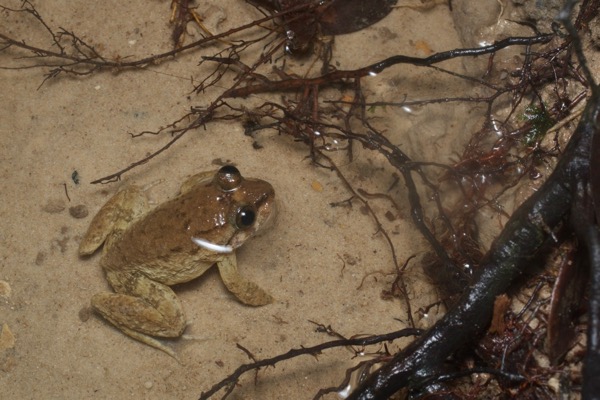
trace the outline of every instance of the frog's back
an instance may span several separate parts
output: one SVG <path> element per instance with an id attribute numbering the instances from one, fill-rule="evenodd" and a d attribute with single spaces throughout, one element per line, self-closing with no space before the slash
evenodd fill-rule
<path id="1" fill-rule="evenodd" d="M 166 284 L 185 282 L 201 274 L 221 257 L 220 255 L 195 245 L 192 241 L 191 237 L 202 237 L 217 243 L 227 243 L 234 232 L 226 220 L 228 206 L 226 198 L 219 199 L 207 188 L 198 187 L 162 204 L 131 225 L 119 238 L 112 243 L 102 260 L 102 267 L 109 270 L 137 270 L 154 279 Z"/>

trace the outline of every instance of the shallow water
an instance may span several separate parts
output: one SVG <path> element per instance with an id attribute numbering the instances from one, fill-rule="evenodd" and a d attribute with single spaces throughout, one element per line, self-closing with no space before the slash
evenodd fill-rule
<path id="1" fill-rule="evenodd" d="M 0 352 L 0 398 L 107 398 L 192 399 L 250 359 L 235 346 L 241 344 L 258 358 L 270 357 L 295 348 L 332 340 L 308 321 L 330 325 L 342 335 L 382 333 L 403 328 L 407 313 L 400 300 L 384 301 L 380 294 L 394 281 L 391 251 L 370 217 L 358 208 L 330 207 L 330 203 L 346 200 L 350 195 L 334 173 L 310 165 L 305 146 L 275 132 L 260 132 L 256 139 L 264 148 L 255 150 L 239 122 L 212 123 L 189 133 L 167 152 L 124 176 L 122 182 L 94 186 L 88 182 L 114 172 L 160 147 L 170 139 L 166 134 L 132 139 L 128 133 L 157 129 L 182 116 L 194 105 L 204 105 L 219 87 L 198 95 L 191 94 L 190 76 L 198 77 L 198 57 L 216 51 L 211 47 L 144 70 L 100 74 L 43 82 L 44 69 L 0 70 L 0 92 L 5 100 L 1 112 L 2 238 L 0 280 L 10 286 L 11 293 L 0 298 L 0 321 L 13 333 L 15 342 Z M 272 293 L 277 302 L 261 308 L 244 307 L 226 292 L 215 270 L 176 289 L 187 313 L 188 334 L 199 339 L 174 342 L 183 364 L 120 333 L 88 310 L 91 295 L 109 289 L 98 265 L 99 254 L 84 260 L 77 256 L 78 243 L 96 210 L 122 185 L 158 182 L 149 195 L 157 203 L 175 194 L 187 175 L 214 168 L 214 160 L 234 162 L 244 175 L 268 180 L 275 188 L 281 209 L 274 228 L 240 248 L 238 258 L 242 273 Z M 35 6 L 51 27 L 69 29 L 110 57 L 138 56 L 171 50 L 168 2 L 107 2 L 93 3 L 76 0 L 67 2 L 53 1 Z M 336 37 L 333 60 L 338 69 L 354 69 L 394 54 L 421 56 L 462 46 L 449 10 L 444 4 L 425 8 L 400 8 L 378 23 L 357 33 Z M 475 106 L 442 106 L 378 109 L 378 128 L 412 157 L 449 163 L 460 151 L 466 139 L 455 136 L 479 121 Z M 257 387 L 252 374 L 243 377 L 231 399 L 310 398 L 321 388 L 340 385 L 346 369 L 357 362 L 346 348 L 311 357 L 304 357 L 260 371 Z M 365 93 L 373 100 L 421 99 L 470 93 L 472 87 L 434 71 L 408 66 L 399 66 L 363 80 Z M 385 191 L 394 180 L 383 157 L 357 147 L 352 164 L 341 154 L 332 154 L 354 185 L 369 192 Z M 412 224 L 406 203 L 400 203 L 399 218 L 385 222 L 400 263 L 413 254 L 421 254 L 426 248 Z M 261 16 L 239 1 L 227 0 L 203 9 L 213 29 L 224 30 Z M 24 15 L 6 17 L 9 35 L 43 46 L 49 43 L 44 31 Z M 416 268 L 408 277 L 414 309 L 432 303 L 436 297 L 422 273 Z M 378 216 L 395 210 L 387 200 L 370 201 Z M 436 308 L 417 323 L 425 328 L 435 321 Z M 305 61 L 287 60 L 290 71 L 303 71 Z M 70 208 L 83 205 L 90 214 L 76 219 Z M 461 60 L 444 63 L 444 67 L 463 72 Z M 0 65 L 10 61 L 10 53 L 0 54 Z M 75 170 L 81 179 L 78 185 L 71 179 Z M 390 345 L 392 352 L 405 342 L 398 341 Z M 256 98 L 238 101 L 252 105 Z"/>

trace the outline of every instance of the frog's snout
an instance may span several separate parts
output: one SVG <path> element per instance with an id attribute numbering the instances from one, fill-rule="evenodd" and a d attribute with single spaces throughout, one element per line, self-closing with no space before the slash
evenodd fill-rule
<path id="1" fill-rule="evenodd" d="M 268 210 L 267 218 L 261 224 L 258 230 L 259 236 L 263 232 L 268 230 L 274 226 L 279 214 L 279 202 L 274 197 L 267 206 L 271 209 Z"/>

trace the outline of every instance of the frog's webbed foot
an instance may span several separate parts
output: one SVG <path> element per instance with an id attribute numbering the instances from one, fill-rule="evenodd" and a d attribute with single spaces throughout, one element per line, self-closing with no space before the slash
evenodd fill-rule
<path id="1" fill-rule="evenodd" d="M 181 336 L 185 328 L 186 324 L 181 304 L 171 288 L 163 284 L 154 281 L 141 274 L 107 271 L 107 278 L 117 293 L 100 293 L 93 296 L 91 301 L 92 307 L 106 319 L 123 332 L 133 338 L 167 353 L 179 361 L 175 353 L 171 348 L 160 341 L 155 337 L 170 338 L 177 338 Z"/>
<path id="2" fill-rule="evenodd" d="M 147 200 L 142 189 L 136 186 L 129 186 L 115 194 L 99 211 L 94 217 L 90 225 L 79 246 L 79 255 L 89 255 L 96 251 L 105 241 L 110 234 L 120 230 L 124 230 L 134 220 L 147 211 L 148 205 Z"/>
<path id="3" fill-rule="evenodd" d="M 238 272 L 235 254 L 231 254 L 218 261 L 217 264 L 221 277 L 227 289 L 237 297 L 243 303 L 254 306 L 262 306 L 273 302 L 274 298 L 254 283 L 242 277 Z"/>

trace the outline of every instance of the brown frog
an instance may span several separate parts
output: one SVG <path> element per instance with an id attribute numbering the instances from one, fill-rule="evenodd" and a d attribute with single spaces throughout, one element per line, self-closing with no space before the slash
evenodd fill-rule
<path id="1" fill-rule="evenodd" d="M 237 168 L 229 165 L 216 171 L 194 175 L 185 181 L 178 196 L 150 211 L 143 189 L 136 186 L 129 186 L 119 192 L 105 204 L 94 218 L 79 247 L 79 255 L 90 255 L 104 243 L 103 255 L 100 263 L 115 293 L 100 293 L 93 296 L 91 302 L 92 308 L 127 335 L 176 357 L 174 351 L 156 338 L 176 338 L 182 335 L 186 322 L 181 303 L 170 286 L 197 278 L 215 264 L 226 287 L 243 303 L 254 306 L 266 305 L 274 299 L 254 283 L 243 278 L 238 271 L 234 250 L 272 221 L 275 213 L 274 188 L 263 180 L 243 178 Z"/>

